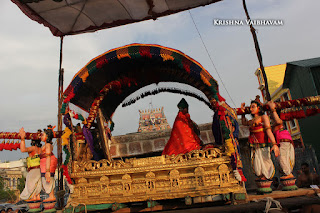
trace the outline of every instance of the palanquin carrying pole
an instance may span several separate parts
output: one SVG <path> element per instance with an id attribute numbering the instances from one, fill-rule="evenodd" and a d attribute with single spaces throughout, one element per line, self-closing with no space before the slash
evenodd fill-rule
<path id="1" fill-rule="evenodd" d="M 280 102 L 275 102 L 277 111 L 278 110 L 287 109 L 302 107 L 315 106 L 320 104 L 320 96 L 309 96 L 311 97 L 307 97 L 299 99 L 291 100 Z M 244 111 L 240 108 L 236 108 L 237 115 L 250 114 L 250 107 L 246 107 Z M 266 111 L 270 111 L 268 104 L 264 104 L 262 108 Z M 316 106 L 313 111 L 318 110 Z"/>
<path id="2" fill-rule="evenodd" d="M 0 132 L 0 139 L 18 140 L 21 139 L 21 138 L 18 132 Z M 28 140 L 40 140 L 41 136 L 41 133 L 34 133 L 26 132 L 26 136 L 25 139 Z M 58 132 L 54 132 L 54 138 L 61 138 L 62 134 L 62 131 L 56 131 Z"/>

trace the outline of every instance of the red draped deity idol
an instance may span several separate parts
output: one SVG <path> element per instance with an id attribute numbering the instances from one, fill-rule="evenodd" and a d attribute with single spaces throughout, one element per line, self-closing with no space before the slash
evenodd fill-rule
<path id="1" fill-rule="evenodd" d="M 170 138 L 167 143 L 161 155 L 173 155 L 184 154 L 189 152 L 193 150 L 201 149 L 201 141 L 198 135 L 197 136 L 197 131 L 196 124 L 192 121 L 188 112 L 188 104 L 183 97 L 178 104 L 179 111 L 177 116 L 174 122 Z"/>

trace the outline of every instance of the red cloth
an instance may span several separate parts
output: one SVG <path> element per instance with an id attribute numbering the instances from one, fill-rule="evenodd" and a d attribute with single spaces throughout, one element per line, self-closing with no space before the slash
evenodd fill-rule
<path id="1" fill-rule="evenodd" d="M 193 123 L 190 117 L 189 113 L 184 113 L 180 111 L 177 116 L 174 123 L 171 134 L 170 138 L 167 143 L 162 153 L 162 155 L 171 155 L 176 154 L 174 155 L 187 153 L 193 150 L 199 149 L 201 148 L 200 141 L 199 137 L 196 134 L 193 129 Z"/>
<path id="2" fill-rule="evenodd" d="M 264 144 L 268 143 L 268 138 L 264 131 L 262 124 L 259 124 L 259 125 L 252 127 L 250 127 L 250 134 L 248 139 L 250 144 Z"/>

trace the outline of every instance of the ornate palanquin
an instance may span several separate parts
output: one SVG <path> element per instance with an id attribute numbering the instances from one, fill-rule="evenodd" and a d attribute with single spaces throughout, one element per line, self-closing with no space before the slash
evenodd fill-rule
<path id="1" fill-rule="evenodd" d="M 180 51 L 158 45 L 140 44 L 133 44 L 111 50 L 93 59 L 77 73 L 64 93 L 64 99 L 61 111 L 67 113 L 64 119 L 66 125 L 72 129 L 70 122 L 70 116 L 67 112 L 69 102 L 89 112 L 89 116 L 83 121 L 83 137 L 79 131 L 67 133 L 73 143 L 66 145 L 64 150 L 69 150 L 72 158 L 68 165 L 70 174 L 74 182 L 74 192 L 71 196 L 73 202 L 89 205 L 93 204 L 122 203 L 153 200 L 157 200 L 217 195 L 226 195 L 231 193 L 245 195 L 245 189 L 242 183 L 236 179 L 234 173 L 241 164 L 240 157 L 237 152 L 237 139 L 234 135 L 234 127 L 237 126 L 236 113 L 225 103 L 218 90 L 218 84 L 207 71 L 197 62 Z M 219 132 L 222 143 L 219 148 L 210 148 L 203 150 L 195 150 L 185 154 L 166 156 L 159 156 L 140 158 L 130 158 L 123 160 L 111 159 L 108 149 L 108 135 L 110 131 L 106 133 L 104 123 L 112 120 L 112 116 L 116 108 L 122 103 L 123 107 L 136 101 L 130 101 L 124 104 L 126 97 L 146 86 L 160 82 L 176 82 L 190 85 L 198 90 L 203 96 L 174 89 L 159 89 L 158 92 L 173 92 L 192 96 L 203 102 L 215 111 L 219 128 Z M 94 140 L 92 135 L 93 127 L 99 129 L 98 140 Z M 77 149 L 80 145 L 82 150 L 86 150 L 87 156 L 81 157 Z M 157 93 L 154 92 L 144 92 L 140 98 Z M 83 141 L 76 146 L 75 141 Z M 100 150 L 105 154 L 99 156 Z M 87 145 L 83 147 L 84 139 Z M 101 150 L 96 148 L 97 143 Z M 93 156 L 93 160 L 88 160 Z"/>
<path id="2" fill-rule="evenodd" d="M 217 148 L 212 148 L 205 150 L 195 150 L 187 154 L 182 154 L 175 156 L 160 156 L 145 158 L 132 158 L 125 161 L 118 160 L 110 161 L 106 160 L 81 162 L 73 161 L 72 177 L 76 181 L 74 192 L 71 196 L 73 201 L 84 204 L 117 203 L 182 198 L 189 196 L 194 197 L 209 195 L 225 194 L 234 193 L 244 194 L 245 190 L 241 184 L 236 180 L 230 167 L 230 158 L 226 156 Z"/>

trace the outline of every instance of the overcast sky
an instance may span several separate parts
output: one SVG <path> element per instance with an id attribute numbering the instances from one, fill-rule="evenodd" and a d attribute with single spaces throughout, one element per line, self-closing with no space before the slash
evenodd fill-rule
<path id="1" fill-rule="evenodd" d="M 198 35 L 188 11 L 161 18 L 155 21 L 147 21 L 92 33 L 64 37 L 63 66 L 65 70 L 64 83 L 64 89 L 69 84 L 73 76 L 91 59 L 111 49 L 132 43 L 142 43 L 157 44 L 180 50 L 202 64 L 219 83 L 221 93 L 232 107 L 239 107 L 241 102 L 249 103 L 259 93 L 258 82 L 254 72 L 259 66 L 254 47 L 252 36 L 247 25 L 239 26 L 214 26 L 213 19 L 228 19 L 245 20 L 245 14 L 242 5 L 242 1 L 225 0 L 221 2 L 191 10 L 192 15 L 213 61 L 213 66 Z M 52 35 L 49 29 L 31 20 L 20 11 L 18 7 L 9 0 L 1 0 L 0 5 L 0 90 L 0 131 L 17 131 L 23 126 L 27 132 L 33 132 L 50 124 L 57 125 L 57 90 L 59 59 L 59 45 L 60 39 Z M 253 0 L 247 0 L 247 6 L 252 19 L 278 19 L 283 21 L 283 26 L 256 26 L 260 46 L 265 66 L 275 65 L 297 60 L 319 57 L 320 41 L 319 14 L 320 0 L 267 0 L 263 1 Z M 173 94 L 160 94 L 155 96 L 149 96 L 128 107 L 123 108 L 119 106 L 116 111 L 114 117 L 115 126 L 114 135 L 119 135 L 137 131 L 139 116 L 138 109 L 148 109 L 151 101 L 154 108 L 164 107 L 169 124 L 172 126 L 178 110 L 176 106 L 181 96 Z M 195 99 L 188 97 L 191 118 L 199 124 L 211 122 L 213 113 L 207 106 Z M 14 160 L 26 156 L 17 151 L 1 151 L 0 160 Z M 221 82 L 223 81 L 232 99 L 227 94 Z"/>

